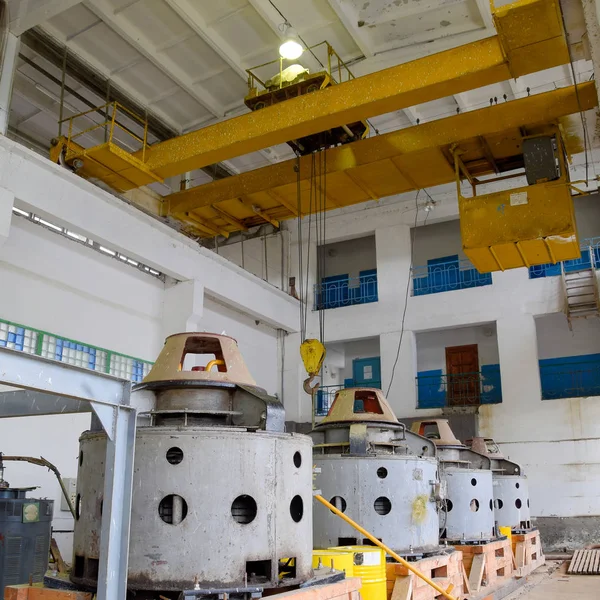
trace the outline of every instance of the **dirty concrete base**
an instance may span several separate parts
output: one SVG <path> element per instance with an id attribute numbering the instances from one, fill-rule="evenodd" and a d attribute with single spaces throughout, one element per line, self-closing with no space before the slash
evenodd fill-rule
<path id="1" fill-rule="evenodd" d="M 572 552 L 576 549 L 592 544 L 596 544 L 600 538 L 600 516 L 585 516 L 583 517 L 533 517 L 533 525 L 539 528 L 542 543 L 545 554 L 555 553 Z"/>
<path id="2" fill-rule="evenodd" d="M 514 593 L 504 598 L 505 600 L 597 600 L 600 587 L 600 576 L 567 575 L 566 570 L 570 561 L 548 561 L 546 565 L 538 569 L 528 577 L 525 585 Z"/>

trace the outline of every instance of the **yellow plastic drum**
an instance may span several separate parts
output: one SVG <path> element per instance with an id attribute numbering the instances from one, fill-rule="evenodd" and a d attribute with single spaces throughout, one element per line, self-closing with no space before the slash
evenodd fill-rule
<path id="1" fill-rule="evenodd" d="M 353 559 L 354 557 L 353 552 L 340 549 L 325 549 L 323 550 L 313 550 L 313 561 L 312 565 L 313 569 L 317 568 L 321 566 L 325 568 L 330 568 L 332 567 L 337 570 L 345 572 L 347 577 L 353 577 Z"/>
<path id="2" fill-rule="evenodd" d="M 512 545 L 512 531 L 510 526 L 500 526 L 499 529 L 500 534 L 507 537 L 507 538 L 511 543 Z"/>
<path id="3" fill-rule="evenodd" d="M 364 545 L 352 546 L 336 547 L 329 550 L 342 551 L 347 551 L 352 553 L 353 570 L 351 575 L 361 578 L 362 582 L 360 593 L 363 600 L 386 600 L 387 596 L 386 581 L 386 564 L 385 553 L 379 547 Z"/>

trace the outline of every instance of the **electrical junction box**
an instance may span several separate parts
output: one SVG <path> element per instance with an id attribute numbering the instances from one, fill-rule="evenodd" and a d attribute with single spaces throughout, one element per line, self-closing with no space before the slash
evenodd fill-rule
<path id="1" fill-rule="evenodd" d="M 77 478 L 63 478 L 62 480 L 65 487 L 69 495 L 72 506 L 75 506 L 76 500 L 76 496 Z M 70 508 L 67 504 L 64 494 L 61 498 L 61 502 L 60 509 L 62 511 L 70 512 Z"/>

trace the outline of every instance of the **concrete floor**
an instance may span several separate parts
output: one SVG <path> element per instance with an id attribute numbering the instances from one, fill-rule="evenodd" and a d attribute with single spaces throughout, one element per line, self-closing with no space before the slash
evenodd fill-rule
<path id="1" fill-rule="evenodd" d="M 505 597 L 504 600 L 600 600 L 600 576 L 588 576 L 582 575 L 574 576 L 566 574 L 567 563 L 560 563 L 548 561 L 547 565 L 539 569 L 529 577 L 527 583 L 521 588 L 510 595 Z"/>

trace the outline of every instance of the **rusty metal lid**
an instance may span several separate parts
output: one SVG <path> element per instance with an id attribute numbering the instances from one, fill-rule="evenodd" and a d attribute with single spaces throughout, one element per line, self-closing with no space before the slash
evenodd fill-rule
<path id="1" fill-rule="evenodd" d="M 337 392 L 331 407 L 326 417 L 319 423 L 318 427 L 333 423 L 350 422 L 386 422 L 396 425 L 400 425 L 387 400 L 380 389 L 372 388 L 347 388 Z"/>
<path id="2" fill-rule="evenodd" d="M 236 340 L 228 336 L 211 333 L 197 332 L 187 332 L 171 335 L 165 340 L 165 344 L 154 365 L 142 382 L 142 386 L 147 387 L 160 382 L 185 383 L 193 385 L 196 381 L 199 385 L 214 383 L 224 386 L 231 385 L 243 385 L 257 387 L 256 382 L 250 374 L 239 350 Z"/>
<path id="3" fill-rule="evenodd" d="M 505 458 L 499 447 L 492 438 L 474 437 L 465 441 L 466 446 L 477 452 L 489 456 L 490 458 L 503 459 Z"/>
<path id="4" fill-rule="evenodd" d="M 456 438 L 449 424 L 448 419 L 442 419 L 433 418 L 415 421 L 411 425 L 411 431 L 432 440 L 436 446 L 459 446 L 464 447 L 464 444 Z"/>

